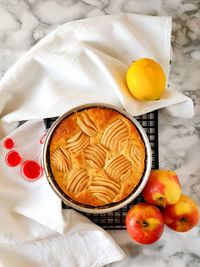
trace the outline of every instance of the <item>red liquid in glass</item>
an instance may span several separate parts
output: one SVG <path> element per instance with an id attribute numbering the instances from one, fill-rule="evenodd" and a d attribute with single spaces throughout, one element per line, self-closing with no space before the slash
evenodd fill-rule
<path id="1" fill-rule="evenodd" d="M 9 167 L 15 167 L 21 163 L 22 159 L 22 158 L 19 152 L 18 152 L 14 150 L 9 152 L 8 152 L 5 159 L 6 163 Z"/>
<path id="2" fill-rule="evenodd" d="M 24 176 L 29 179 L 36 179 L 40 177 L 42 172 L 42 168 L 41 167 L 37 162 L 31 160 L 29 161 L 24 162 L 22 169 Z"/>
<path id="3" fill-rule="evenodd" d="M 9 138 L 7 138 L 4 142 L 4 147 L 7 149 L 12 149 L 14 146 L 15 145 L 13 139 Z"/>

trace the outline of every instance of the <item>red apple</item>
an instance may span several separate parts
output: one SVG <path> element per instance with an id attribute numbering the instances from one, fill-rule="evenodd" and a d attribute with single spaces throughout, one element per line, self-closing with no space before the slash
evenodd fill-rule
<path id="1" fill-rule="evenodd" d="M 163 232 L 164 228 L 164 220 L 162 215 L 158 208 L 152 205 L 145 203 L 140 203 L 135 205 L 131 208 L 127 214 L 126 219 L 126 227 L 128 232 L 133 239 L 137 242 L 141 244 L 151 244 L 157 241 L 161 236 Z"/>
<path id="2" fill-rule="evenodd" d="M 178 177 L 175 172 L 171 171 L 159 170 L 152 170 L 149 177 L 148 181 L 145 187 L 142 192 L 142 194 L 146 202 L 156 205 L 164 207 L 175 204 L 179 199 L 181 195 L 181 188 L 180 183 Z"/>
<path id="3" fill-rule="evenodd" d="M 182 194 L 179 200 L 176 204 L 164 208 L 162 212 L 164 217 L 165 223 L 168 227 L 176 231 L 181 232 L 185 232 L 189 230 L 195 226 L 199 221 L 199 212 L 198 208 L 196 204 L 193 200 L 188 197 Z"/>

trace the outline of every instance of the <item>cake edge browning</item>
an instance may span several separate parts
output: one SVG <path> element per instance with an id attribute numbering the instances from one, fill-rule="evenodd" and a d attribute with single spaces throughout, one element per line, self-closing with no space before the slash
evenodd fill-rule
<path id="1" fill-rule="evenodd" d="M 89 108 L 73 114 L 64 119 L 56 128 L 52 136 L 50 143 L 50 165 L 53 176 L 60 189 L 77 204 L 86 205 L 96 208 L 112 204 L 116 204 L 126 198 L 132 193 L 142 177 L 145 170 L 146 150 L 144 143 L 140 134 L 133 122 L 120 113 L 111 109 L 103 108 Z M 85 134 L 87 135 L 87 130 L 83 132 L 77 122 L 77 118 L 83 112 L 87 114 L 81 117 L 85 118 L 86 117 L 90 119 L 88 125 L 100 133 L 96 134 L 92 134 L 89 136 L 90 140 L 89 146 L 100 145 L 109 151 L 110 147 L 105 145 L 100 142 L 102 137 L 105 133 L 106 129 L 113 123 L 118 120 L 123 121 L 118 125 L 123 125 L 115 132 L 120 136 L 120 131 L 122 128 L 123 134 L 127 135 L 126 126 L 128 130 L 128 137 L 121 147 L 117 146 L 117 149 L 108 153 L 106 157 L 105 166 L 102 167 L 103 163 L 97 164 L 96 168 L 91 166 L 84 157 L 84 150 L 87 149 L 87 145 L 83 146 L 83 150 L 76 153 L 68 152 L 72 153 L 71 168 L 85 168 L 88 173 L 88 182 L 85 190 L 75 195 L 67 190 L 66 184 L 70 173 L 72 170 L 67 169 L 66 173 L 62 173 L 56 170 L 52 163 L 52 156 L 54 151 L 60 147 L 66 147 L 68 138 L 69 140 L 74 135 L 81 131 Z M 131 175 L 122 177 L 117 181 L 106 172 L 106 165 L 112 157 L 119 156 L 121 155 L 126 159 L 126 169 L 130 167 L 127 161 L 132 164 L 131 169 Z M 95 194 L 95 187 L 93 186 L 92 191 L 90 190 L 94 177 L 98 177 L 98 176 L 106 178 L 112 183 L 118 183 L 120 186 L 120 192 L 115 196 L 111 197 L 108 193 L 114 194 L 107 189 L 107 195 L 103 193 L 102 188 L 98 188 L 98 190 Z M 139 167 L 135 162 L 138 156 L 139 158 L 139 162 L 142 162 Z M 113 140 L 111 144 L 116 143 Z M 103 201 L 107 198 L 107 202 Z"/>

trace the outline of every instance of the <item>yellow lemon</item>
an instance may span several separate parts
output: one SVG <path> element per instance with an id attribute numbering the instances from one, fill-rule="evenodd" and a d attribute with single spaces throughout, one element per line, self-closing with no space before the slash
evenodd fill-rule
<path id="1" fill-rule="evenodd" d="M 133 96 L 140 100 L 144 101 L 159 100 L 161 96 L 161 95 L 164 90 L 166 82 L 166 78 L 164 73 L 161 67 L 158 63 L 151 59 L 146 58 L 142 58 L 134 62 L 133 63 L 129 68 L 127 72 L 126 79 L 128 87 Z"/>

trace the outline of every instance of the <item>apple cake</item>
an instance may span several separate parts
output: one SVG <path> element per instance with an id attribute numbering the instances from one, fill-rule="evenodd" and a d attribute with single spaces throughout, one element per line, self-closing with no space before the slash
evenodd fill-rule
<path id="1" fill-rule="evenodd" d="M 132 122 L 120 113 L 107 108 L 89 108 L 73 114 L 66 118 L 58 125 L 53 134 L 50 144 L 50 165 L 52 173 L 58 185 L 66 195 L 76 202 L 92 206 L 101 206 L 120 201 L 128 196 L 138 184 L 143 174 L 145 167 L 145 147 L 142 139 L 138 131 Z"/>

